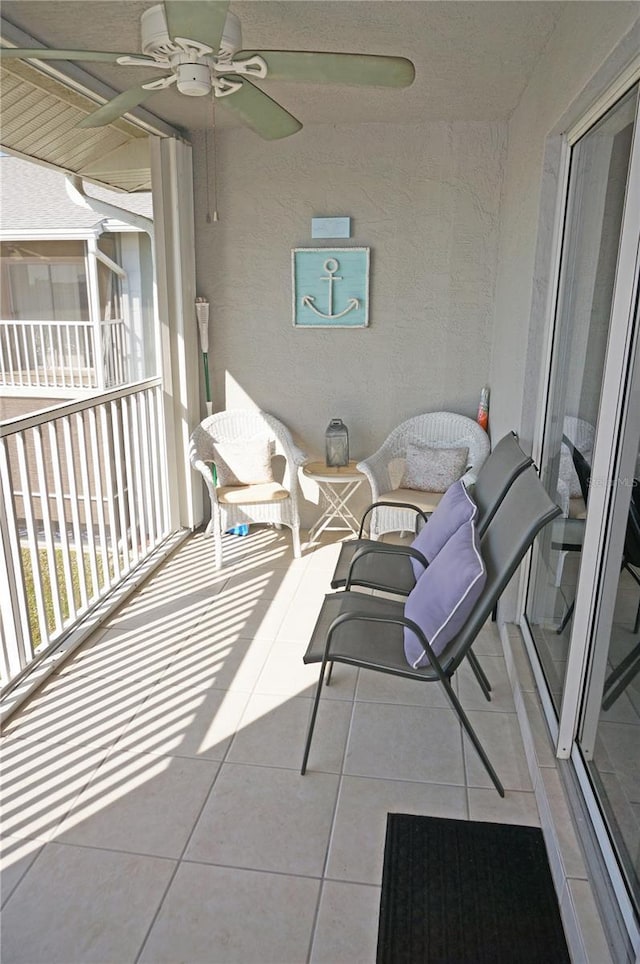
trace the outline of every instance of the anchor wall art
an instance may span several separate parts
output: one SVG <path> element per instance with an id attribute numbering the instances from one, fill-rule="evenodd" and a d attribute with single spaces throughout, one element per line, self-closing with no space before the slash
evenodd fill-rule
<path id="1" fill-rule="evenodd" d="M 295 327 L 367 327 L 369 314 L 369 276 L 370 248 L 306 248 L 292 249 L 293 323 Z"/>

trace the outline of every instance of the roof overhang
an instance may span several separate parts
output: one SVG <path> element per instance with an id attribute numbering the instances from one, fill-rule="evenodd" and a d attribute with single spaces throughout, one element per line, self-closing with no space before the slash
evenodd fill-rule
<path id="1" fill-rule="evenodd" d="M 92 129 L 79 129 L 76 124 L 99 105 L 117 95 L 118 91 L 109 87 L 73 63 L 7 60 L 0 65 L 0 96 L 2 105 L 1 146 L 7 152 L 81 177 L 95 183 L 126 192 L 148 191 L 151 187 L 148 135 L 183 137 L 183 133 L 141 108 L 108 126 Z M 0 18 L 0 41 L 3 46 L 43 46 L 27 34 Z"/>

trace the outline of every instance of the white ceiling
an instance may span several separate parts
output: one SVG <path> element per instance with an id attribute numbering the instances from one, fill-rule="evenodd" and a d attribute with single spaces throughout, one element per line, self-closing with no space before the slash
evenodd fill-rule
<path id="1" fill-rule="evenodd" d="M 243 46 L 247 49 L 327 50 L 398 55 L 410 58 L 417 69 L 414 84 L 407 90 L 391 90 L 261 82 L 263 88 L 305 124 L 348 124 L 373 121 L 420 122 L 426 120 L 493 120 L 506 118 L 516 106 L 529 77 L 567 3 L 520 0 L 467 0 L 376 0 L 236 0 L 230 7 L 242 20 Z M 141 12 L 155 0 L 2 0 L 2 17 L 49 47 L 139 51 L 139 21 Z M 188 130 L 210 126 L 212 110 L 207 98 L 188 98 L 171 89 L 154 94 L 144 107 L 170 124 Z M 118 91 L 144 82 L 149 76 L 147 69 L 82 62 L 81 67 Z M 221 127 L 236 121 L 218 107 L 216 121 Z M 592 2 L 569 2 L 575 14 Z"/>

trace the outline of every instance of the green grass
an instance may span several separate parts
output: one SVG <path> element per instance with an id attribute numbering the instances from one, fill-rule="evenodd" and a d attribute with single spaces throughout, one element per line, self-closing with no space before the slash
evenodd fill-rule
<path id="1" fill-rule="evenodd" d="M 69 602 L 64 574 L 62 549 L 54 549 L 56 570 L 52 579 L 49 564 L 49 557 L 46 549 L 38 549 L 47 631 L 51 634 L 55 625 L 53 600 L 55 595 L 59 596 L 63 619 L 69 616 Z M 31 552 L 27 548 L 22 548 L 22 560 L 32 646 L 35 651 L 42 642 L 37 610 Z M 96 563 L 98 584 L 94 588 L 88 553 L 83 553 L 84 569 L 88 599 L 98 595 L 105 583 L 102 559 L 98 556 Z M 70 552 L 70 564 L 73 600 L 76 610 L 81 604 L 79 561 L 75 552 Z"/>

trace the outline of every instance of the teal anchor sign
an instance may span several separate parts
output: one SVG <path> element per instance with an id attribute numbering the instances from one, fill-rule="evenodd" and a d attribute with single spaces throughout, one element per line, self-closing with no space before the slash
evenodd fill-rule
<path id="1" fill-rule="evenodd" d="M 293 322 L 296 327 L 365 327 L 368 322 L 369 248 L 351 248 L 337 249 L 315 248 L 311 249 L 295 249 L 292 253 L 293 291 Z"/>
<path id="2" fill-rule="evenodd" d="M 329 320 L 333 320 L 343 317 L 355 308 L 359 308 L 359 298 L 349 298 L 346 306 L 341 312 L 333 313 L 333 286 L 335 281 L 343 281 L 343 277 L 335 274 L 339 267 L 339 263 L 335 258 L 331 258 L 324 262 L 324 268 L 327 274 L 320 279 L 328 282 L 328 313 L 321 312 L 315 305 L 315 298 L 309 294 L 302 297 L 302 304 L 308 307 L 320 317 Z"/>

